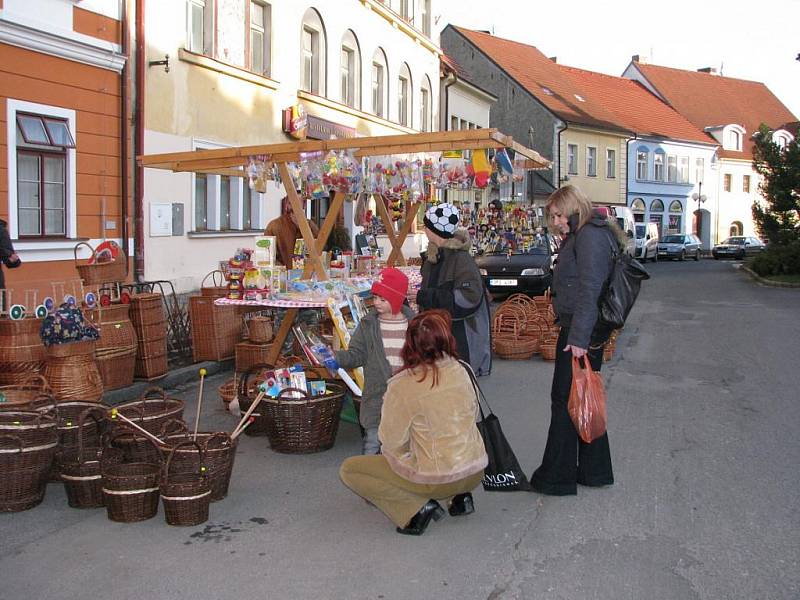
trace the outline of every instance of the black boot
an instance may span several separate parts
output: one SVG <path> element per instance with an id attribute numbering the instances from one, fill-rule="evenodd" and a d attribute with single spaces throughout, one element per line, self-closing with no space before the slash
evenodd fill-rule
<path id="1" fill-rule="evenodd" d="M 405 528 L 397 527 L 396 532 L 407 535 L 422 535 L 425 531 L 432 519 L 436 521 L 440 520 L 444 515 L 444 510 L 440 504 L 435 500 L 431 499 L 415 514 Z"/>
<path id="2" fill-rule="evenodd" d="M 448 511 L 451 516 L 461 516 L 470 514 L 474 512 L 474 504 L 472 494 L 468 492 L 469 493 L 459 494 L 453 497 Z"/>

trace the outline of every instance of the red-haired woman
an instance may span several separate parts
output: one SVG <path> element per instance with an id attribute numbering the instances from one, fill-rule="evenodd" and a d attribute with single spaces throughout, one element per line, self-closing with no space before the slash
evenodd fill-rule
<path id="1" fill-rule="evenodd" d="M 379 433 L 382 455 L 352 457 L 345 460 L 340 469 L 341 479 L 348 487 L 383 511 L 396 524 L 398 533 L 421 536 L 432 519 L 439 520 L 445 513 L 438 500 L 448 500 L 450 516 L 466 515 L 475 511 L 471 491 L 480 484 L 487 461 L 484 445 L 476 425 L 478 399 L 469 375 L 457 358 L 456 343 L 451 331 L 451 317 L 445 310 L 431 310 L 419 314 L 410 321 L 402 353 L 403 369 L 389 380 L 384 398 Z"/>

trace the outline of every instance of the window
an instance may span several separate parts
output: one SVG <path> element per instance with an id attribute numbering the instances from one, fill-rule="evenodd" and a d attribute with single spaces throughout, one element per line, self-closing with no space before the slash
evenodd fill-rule
<path id="1" fill-rule="evenodd" d="M 664 206 L 663 202 L 659 199 L 656 199 L 652 201 L 650 209 L 651 212 L 663 212 L 664 210 Z"/>
<path id="2" fill-rule="evenodd" d="M 194 218 L 196 231 L 204 231 L 208 229 L 208 176 L 205 174 L 195 174 L 194 202 Z"/>
<path id="3" fill-rule="evenodd" d="M 340 58 L 340 101 L 344 104 L 351 107 L 360 109 L 361 105 L 361 62 L 358 42 L 352 30 L 348 30 L 344 35 L 342 39 Z"/>
<path id="4" fill-rule="evenodd" d="M 730 149 L 732 150 L 741 151 L 741 140 L 742 136 L 740 132 L 736 130 L 731 130 L 729 133 L 729 139 Z"/>
<path id="5" fill-rule="evenodd" d="M 613 149 L 606 149 L 606 174 L 607 178 L 616 178 L 616 151 Z"/>
<path id="6" fill-rule="evenodd" d="M 782 131 L 777 131 L 773 133 L 772 140 L 781 150 L 785 149 L 791 140 L 789 134 Z"/>
<path id="7" fill-rule="evenodd" d="M 218 229 L 222 231 L 229 230 L 231 223 L 231 178 L 228 176 L 220 176 L 220 200 L 219 221 L 219 225 Z"/>
<path id="8" fill-rule="evenodd" d="M 459 129 L 459 118 L 456 116 L 451 116 L 450 123 L 450 129 L 451 131 L 455 131 Z"/>
<path id="9" fill-rule="evenodd" d="M 724 174 L 723 177 L 723 191 L 728 192 L 730 192 L 732 187 L 732 175 L 730 174 Z"/>
<path id="10" fill-rule="evenodd" d="M 654 181 L 664 181 L 664 166 L 665 155 L 662 150 L 659 149 L 654 152 Z"/>
<path id="11" fill-rule="evenodd" d="M 408 65 L 404 63 L 401 68 L 400 74 L 398 80 L 398 122 L 402 125 L 411 127 L 412 101 L 411 94 L 412 84 L 410 72 Z"/>
<path id="12" fill-rule="evenodd" d="M 250 22 L 249 26 L 250 34 L 250 71 L 269 76 L 271 63 L 270 50 L 271 22 L 270 6 L 262 2 L 254 0 L 250 2 Z"/>
<path id="13" fill-rule="evenodd" d="M 644 213 L 646 209 L 644 202 L 641 198 L 635 198 L 631 204 L 631 208 L 632 212 L 637 213 Z M 634 219 L 641 222 L 642 218 Z"/>
<path id="14" fill-rule="evenodd" d="M 242 197 L 242 219 L 241 228 L 244 230 L 248 230 L 253 229 L 253 209 L 252 204 L 254 196 L 259 196 L 259 194 L 252 192 L 247 181 L 243 182 Z"/>
<path id="15" fill-rule="evenodd" d="M 68 123 L 64 120 L 52 118 L 31 114 L 17 113 L 17 119 L 18 131 L 24 143 L 39 146 L 51 146 L 59 149 L 76 147 L 69 129 Z"/>
<path id="16" fill-rule="evenodd" d="M 648 177 L 648 153 L 647 149 L 641 149 L 641 148 L 637 150 L 637 172 L 636 176 L 637 180 L 646 180 Z"/>
<path id="17" fill-rule="evenodd" d="M 420 4 L 421 15 L 421 23 L 422 31 L 426 36 L 431 37 L 431 0 L 422 0 Z"/>
<path id="18" fill-rule="evenodd" d="M 412 4 L 410 0 L 400 0 L 400 5 L 399 7 L 400 11 L 400 15 L 404 20 L 410 21 L 413 15 L 411 13 L 411 4 Z"/>
<path id="19" fill-rule="evenodd" d="M 740 221 L 735 221 L 730 224 L 729 231 L 730 236 L 743 236 L 743 225 Z"/>
<path id="20" fill-rule="evenodd" d="M 578 146 L 575 144 L 567 144 L 567 170 L 568 174 L 574 175 L 578 175 L 578 169 L 577 165 L 578 157 L 577 158 L 578 150 Z"/>
<path id="21" fill-rule="evenodd" d="M 696 158 L 695 163 L 695 182 L 703 182 L 704 178 L 704 158 Z"/>
<path id="22" fill-rule="evenodd" d="M 187 42 L 188 50 L 200 54 L 213 55 L 213 5 L 211 0 L 187 0 Z"/>
<path id="23" fill-rule="evenodd" d="M 374 114 L 380 117 L 386 117 L 386 79 L 387 73 L 386 58 L 384 52 L 379 48 L 373 56 L 372 64 L 371 81 L 372 98 L 371 107 Z"/>
<path id="24" fill-rule="evenodd" d="M 683 210 L 682 204 L 677 200 L 670 203 L 669 212 L 668 233 L 680 233 L 681 231 L 682 216 Z"/>
<path id="25" fill-rule="evenodd" d="M 744 175 L 743 178 L 743 182 L 742 191 L 745 193 L 750 193 L 750 188 L 751 176 L 749 175 Z"/>
<path id="26" fill-rule="evenodd" d="M 593 147 L 587 146 L 586 160 L 587 164 L 586 168 L 587 176 L 592 177 L 596 177 L 597 173 L 597 148 Z"/>
<path id="27" fill-rule="evenodd" d="M 340 99 L 342 103 L 353 107 L 353 83 L 352 79 L 353 73 L 353 51 L 343 46 L 341 50 L 340 69 Z"/>
<path id="28" fill-rule="evenodd" d="M 258 229 L 262 226 L 261 219 L 261 194 L 250 189 L 247 180 L 242 178 L 198 173 L 194 177 L 194 231 L 217 231 L 222 232 Z"/>
<path id="29" fill-rule="evenodd" d="M 680 157 L 679 166 L 678 181 L 681 183 L 689 183 L 689 157 L 684 156 Z"/>
<path id="30" fill-rule="evenodd" d="M 326 47 L 323 22 L 316 10 L 310 8 L 305 13 L 301 30 L 301 63 L 302 75 L 301 84 L 304 91 L 324 96 L 326 92 L 325 80 L 326 68 Z"/>
<path id="31" fill-rule="evenodd" d="M 673 155 L 667 155 L 667 181 L 671 183 L 676 183 L 678 178 L 677 161 L 677 157 Z"/>
<path id="32" fill-rule="evenodd" d="M 429 84 L 427 81 L 427 76 L 423 81 L 423 87 L 421 88 L 420 105 L 420 122 L 419 127 L 421 131 L 425 132 L 430 131 L 430 91 Z"/>

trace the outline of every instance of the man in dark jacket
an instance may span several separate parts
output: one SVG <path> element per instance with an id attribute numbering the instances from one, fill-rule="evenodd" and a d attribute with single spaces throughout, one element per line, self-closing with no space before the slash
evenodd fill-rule
<path id="1" fill-rule="evenodd" d="M 423 253 L 422 284 L 417 296 L 417 303 L 420 311 L 437 308 L 447 310 L 452 315 L 452 331 L 457 343 L 459 357 L 470 364 L 477 375 L 489 375 L 491 367 L 490 315 L 489 302 L 478 267 L 469 252 L 471 242 L 468 232 L 459 226 L 459 211 L 453 204 L 443 203 L 429 208 L 424 217 L 425 231 L 429 241 L 427 253 Z"/>
<path id="2" fill-rule="evenodd" d="M 21 264 L 21 260 L 14 250 L 8 231 L 7 224 L 4 220 L 0 220 L 0 263 L 9 268 L 16 268 Z M 5 289 L 5 281 L 2 266 L 0 266 L 0 289 Z"/>

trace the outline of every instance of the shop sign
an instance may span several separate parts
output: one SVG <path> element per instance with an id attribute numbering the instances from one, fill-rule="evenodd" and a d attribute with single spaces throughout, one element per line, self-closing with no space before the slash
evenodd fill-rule
<path id="1" fill-rule="evenodd" d="M 355 128 L 349 127 L 324 119 L 311 115 L 307 115 L 307 121 L 308 125 L 307 138 L 322 140 L 337 139 L 345 139 L 359 137 Z"/>
<path id="2" fill-rule="evenodd" d="M 299 103 L 282 111 L 283 131 L 295 139 L 302 140 L 306 138 L 308 130 L 308 119 L 303 105 Z"/>

